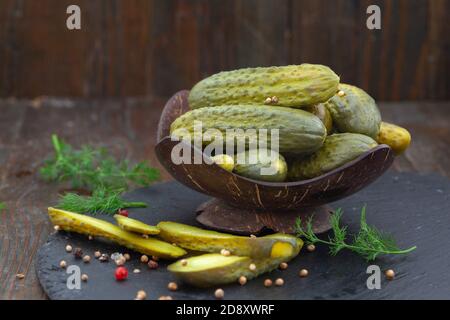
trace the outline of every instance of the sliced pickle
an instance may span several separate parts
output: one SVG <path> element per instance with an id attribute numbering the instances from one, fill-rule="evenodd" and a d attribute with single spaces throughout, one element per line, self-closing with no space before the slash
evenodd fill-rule
<path id="1" fill-rule="evenodd" d="M 155 226 L 148 225 L 140 221 L 120 215 L 117 214 L 113 216 L 116 220 L 118 225 L 124 230 L 136 233 L 150 235 L 156 235 L 160 233 L 159 229 Z"/>

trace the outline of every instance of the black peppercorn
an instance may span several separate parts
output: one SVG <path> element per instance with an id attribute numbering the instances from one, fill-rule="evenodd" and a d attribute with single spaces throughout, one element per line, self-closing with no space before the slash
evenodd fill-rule
<path id="1" fill-rule="evenodd" d="M 75 248 L 73 252 L 75 258 L 78 259 L 82 259 L 83 255 L 83 252 L 81 248 Z"/>

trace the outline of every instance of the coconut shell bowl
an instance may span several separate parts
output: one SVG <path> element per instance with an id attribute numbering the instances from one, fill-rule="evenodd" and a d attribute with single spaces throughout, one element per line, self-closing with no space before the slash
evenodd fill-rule
<path id="1" fill-rule="evenodd" d="M 344 198 L 362 189 L 374 181 L 388 169 L 393 161 L 394 155 L 390 147 L 386 145 L 379 145 L 350 162 L 328 173 L 311 179 L 293 182 L 266 182 L 253 180 L 227 171 L 215 164 L 194 164 L 194 160 L 189 164 L 174 164 L 171 160 L 171 153 L 174 146 L 183 142 L 170 140 L 170 125 L 179 116 L 190 110 L 187 98 L 189 91 L 185 90 L 177 93 L 169 99 L 164 108 L 159 122 L 157 136 L 156 155 L 163 166 L 178 182 L 201 193 L 211 196 L 210 200 L 200 205 L 197 209 L 197 221 L 208 228 L 242 235 L 261 234 L 270 231 L 292 233 L 297 216 L 304 222 L 311 218 L 314 233 L 321 233 L 330 230 L 330 216 L 332 209 L 328 203 Z M 192 161 L 196 154 L 203 156 L 201 150 L 188 143 L 186 147 L 191 149 Z"/>

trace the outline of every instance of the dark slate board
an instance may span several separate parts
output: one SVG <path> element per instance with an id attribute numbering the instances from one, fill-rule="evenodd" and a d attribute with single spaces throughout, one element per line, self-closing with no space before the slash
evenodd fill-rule
<path id="1" fill-rule="evenodd" d="M 436 175 L 423 176 L 410 173 L 400 174 L 390 171 L 370 186 L 356 194 L 333 204 L 334 208 L 341 207 L 345 210 L 343 222 L 349 225 L 349 233 L 355 232 L 358 227 L 359 209 L 367 203 L 368 222 L 385 231 L 393 234 L 402 248 L 417 245 L 417 250 L 409 255 L 381 257 L 374 262 L 384 270 L 392 267 L 398 275 L 394 281 L 387 281 L 382 277 L 381 290 L 367 290 L 366 285 L 366 269 L 369 264 L 359 257 L 349 252 L 343 252 L 335 257 L 329 257 L 326 247 L 320 246 L 313 254 L 303 250 L 285 271 L 277 270 L 251 281 L 243 287 L 235 284 L 224 286 L 226 299 L 433 299 L 450 299 L 450 287 L 450 180 Z M 171 295 L 176 299 L 213 299 L 214 288 L 196 289 L 181 284 L 177 292 L 169 292 L 165 286 L 174 279 L 165 269 L 166 264 L 161 263 L 159 270 L 149 270 L 147 266 L 138 262 L 139 253 L 132 253 L 133 260 L 127 264 L 130 273 L 129 280 L 117 283 L 113 276 L 115 267 L 113 263 L 101 263 L 94 259 L 89 265 L 75 259 L 64 250 L 66 244 L 80 247 L 91 256 L 97 248 L 104 252 L 127 252 L 122 248 L 98 240 L 88 241 L 86 237 L 62 232 L 50 235 L 46 244 L 38 250 L 37 273 L 42 286 L 50 299 L 133 299 L 138 289 L 145 289 L 149 299 L 155 299 L 162 295 Z M 207 197 L 191 190 L 176 182 L 170 182 L 134 191 L 127 195 L 127 199 L 148 201 L 150 208 L 133 210 L 129 215 L 154 225 L 161 220 L 172 220 L 197 225 L 193 211 Z M 62 258 L 70 264 L 78 264 L 83 272 L 89 274 L 89 281 L 79 290 L 69 290 L 66 286 L 67 274 L 57 266 Z M 286 284 L 282 287 L 264 288 L 263 279 L 283 277 Z M 308 278 L 298 278 L 297 271 L 305 267 L 311 272 Z M 141 268 L 140 275 L 130 272 L 135 268 Z"/>

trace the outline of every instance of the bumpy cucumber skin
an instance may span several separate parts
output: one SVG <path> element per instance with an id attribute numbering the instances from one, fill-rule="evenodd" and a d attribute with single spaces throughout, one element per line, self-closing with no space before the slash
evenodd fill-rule
<path id="1" fill-rule="evenodd" d="M 279 153 L 303 154 L 312 153 L 321 147 L 326 136 L 326 129 L 321 120 L 314 115 L 304 110 L 289 108 L 275 108 L 267 106 L 243 105 L 223 105 L 225 106 L 203 108 L 190 111 L 177 118 L 171 125 L 171 134 L 183 138 L 183 134 L 189 133 L 191 139 L 194 139 L 194 121 L 201 121 L 203 134 L 208 129 L 218 129 L 222 134 L 224 141 L 227 139 L 226 134 L 226 129 L 240 129 L 244 130 L 251 129 L 256 129 L 257 133 L 259 129 L 266 129 L 268 138 L 267 147 L 271 148 L 271 129 L 279 129 Z M 244 139 L 248 142 L 248 135 L 246 136 L 244 132 L 235 132 L 237 140 Z"/>
<path id="2" fill-rule="evenodd" d="M 381 120 L 381 116 L 378 108 L 373 98 L 360 88 L 346 84 L 339 84 L 339 91 L 333 97 L 324 104 L 330 112 L 332 117 L 334 126 L 342 133 L 357 133 L 366 135 L 376 139 L 380 130 Z M 344 92 L 343 96 L 338 95 L 340 90 Z"/>
<path id="3" fill-rule="evenodd" d="M 185 265 L 178 261 L 168 266 L 168 270 L 173 273 L 184 282 L 197 287 L 208 287 L 230 283 L 237 282 L 240 276 L 244 276 L 249 280 L 257 277 L 262 274 L 275 270 L 283 262 L 288 262 L 297 256 L 301 249 L 301 245 L 295 247 L 291 254 L 283 257 L 258 259 L 246 257 L 237 257 L 233 256 L 227 257 L 223 257 L 219 254 L 209 254 L 193 257 L 197 259 L 216 257 L 222 261 L 229 259 L 231 263 L 224 265 L 217 265 L 211 264 L 210 268 L 194 271 L 189 269 L 189 263 L 191 258 L 185 259 L 188 263 Z M 254 264 L 256 268 L 254 271 L 249 269 L 250 264 Z"/>
<path id="4" fill-rule="evenodd" d="M 167 221 L 161 221 L 157 226 L 160 230 L 159 237 L 165 241 L 176 244 L 181 247 L 189 250 L 205 252 L 218 253 L 223 249 L 229 250 L 231 254 L 241 256 L 247 256 L 255 258 L 264 258 L 271 257 L 274 244 L 281 241 L 288 243 L 293 247 L 298 247 L 296 237 L 290 235 L 278 234 L 271 235 L 270 237 L 252 237 L 238 236 L 199 228 L 179 223 Z"/>
<path id="5" fill-rule="evenodd" d="M 377 146 L 377 142 L 370 137 L 364 135 L 351 133 L 344 133 L 340 134 L 335 134 L 328 136 L 323 146 L 317 152 L 310 156 L 293 162 L 289 168 L 288 177 L 289 180 L 294 181 L 316 177 L 339 167 L 361 155 L 363 153 Z"/>
<path id="6" fill-rule="evenodd" d="M 411 137 L 410 133 L 406 129 L 391 123 L 386 122 L 382 122 L 381 125 L 379 134 L 377 138 L 377 142 L 381 144 L 385 144 L 389 145 L 396 155 L 399 155 L 405 151 L 409 146 L 411 141 Z"/>
<path id="7" fill-rule="evenodd" d="M 321 120 L 326 128 L 327 132 L 328 135 L 332 133 L 333 129 L 333 123 L 332 119 L 331 114 L 326 106 L 322 103 L 316 105 L 310 106 L 303 108 L 303 110 L 307 111 L 314 114 L 315 115 Z"/>
<path id="8" fill-rule="evenodd" d="M 270 67 L 248 68 L 217 73 L 197 83 L 191 90 L 188 98 L 191 109 L 233 104 L 250 104 L 263 105 L 268 97 L 277 97 L 278 102 L 273 102 L 272 105 L 288 107 L 298 107 L 310 105 L 326 101 L 336 92 L 339 81 L 339 77 L 329 68 L 322 65 L 302 64 L 278 67 Z"/>
<path id="9" fill-rule="evenodd" d="M 250 178 L 255 180 L 273 182 L 282 182 L 286 180 L 287 174 L 287 166 L 286 161 L 282 155 L 275 151 L 265 150 L 267 149 L 262 150 L 262 157 L 259 149 L 251 149 L 236 155 L 235 165 L 234 172 L 239 175 Z M 261 168 L 269 168 L 270 166 L 276 172 L 273 174 L 262 174 Z M 246 164 L 239 164 L 238 160 L 240 156 L 245 157 Z M 249 160 L 251 156 L 257 158 L 257 163 L 251 164 Z M 270 152 L 272 153 L 272 157 L 276 160 L 271 161 Z"/>
<path id="10" fill-rule="evenodd" d="M 115 218 L 118 225 L 124 230 L 140 234 L 152 235 L 156 235 L 160 232 L 158 228 L 154 226 L 148 225 L 140 221 L 116 214 L 114 217 Z"/>
<path id="11" fill-rule="evenodd" d="M 92 217 L 71 212 L 53 208 L 48 208 L 48 214 L 51 221 L 54 225 L 58 225 L 61 229 L 66 231 L 89 235 L 96 237 L 102 237 L 115 242 L 128 248 L 144 254 L 152 255 L 168 259 L 174 259 L 185 255 L 187 252 L 181 248 L 177 247 L 165 242 L 152 238 L 145 239 L 140 236 L 121 229 L 121 228 L 106 221 Z"/>

